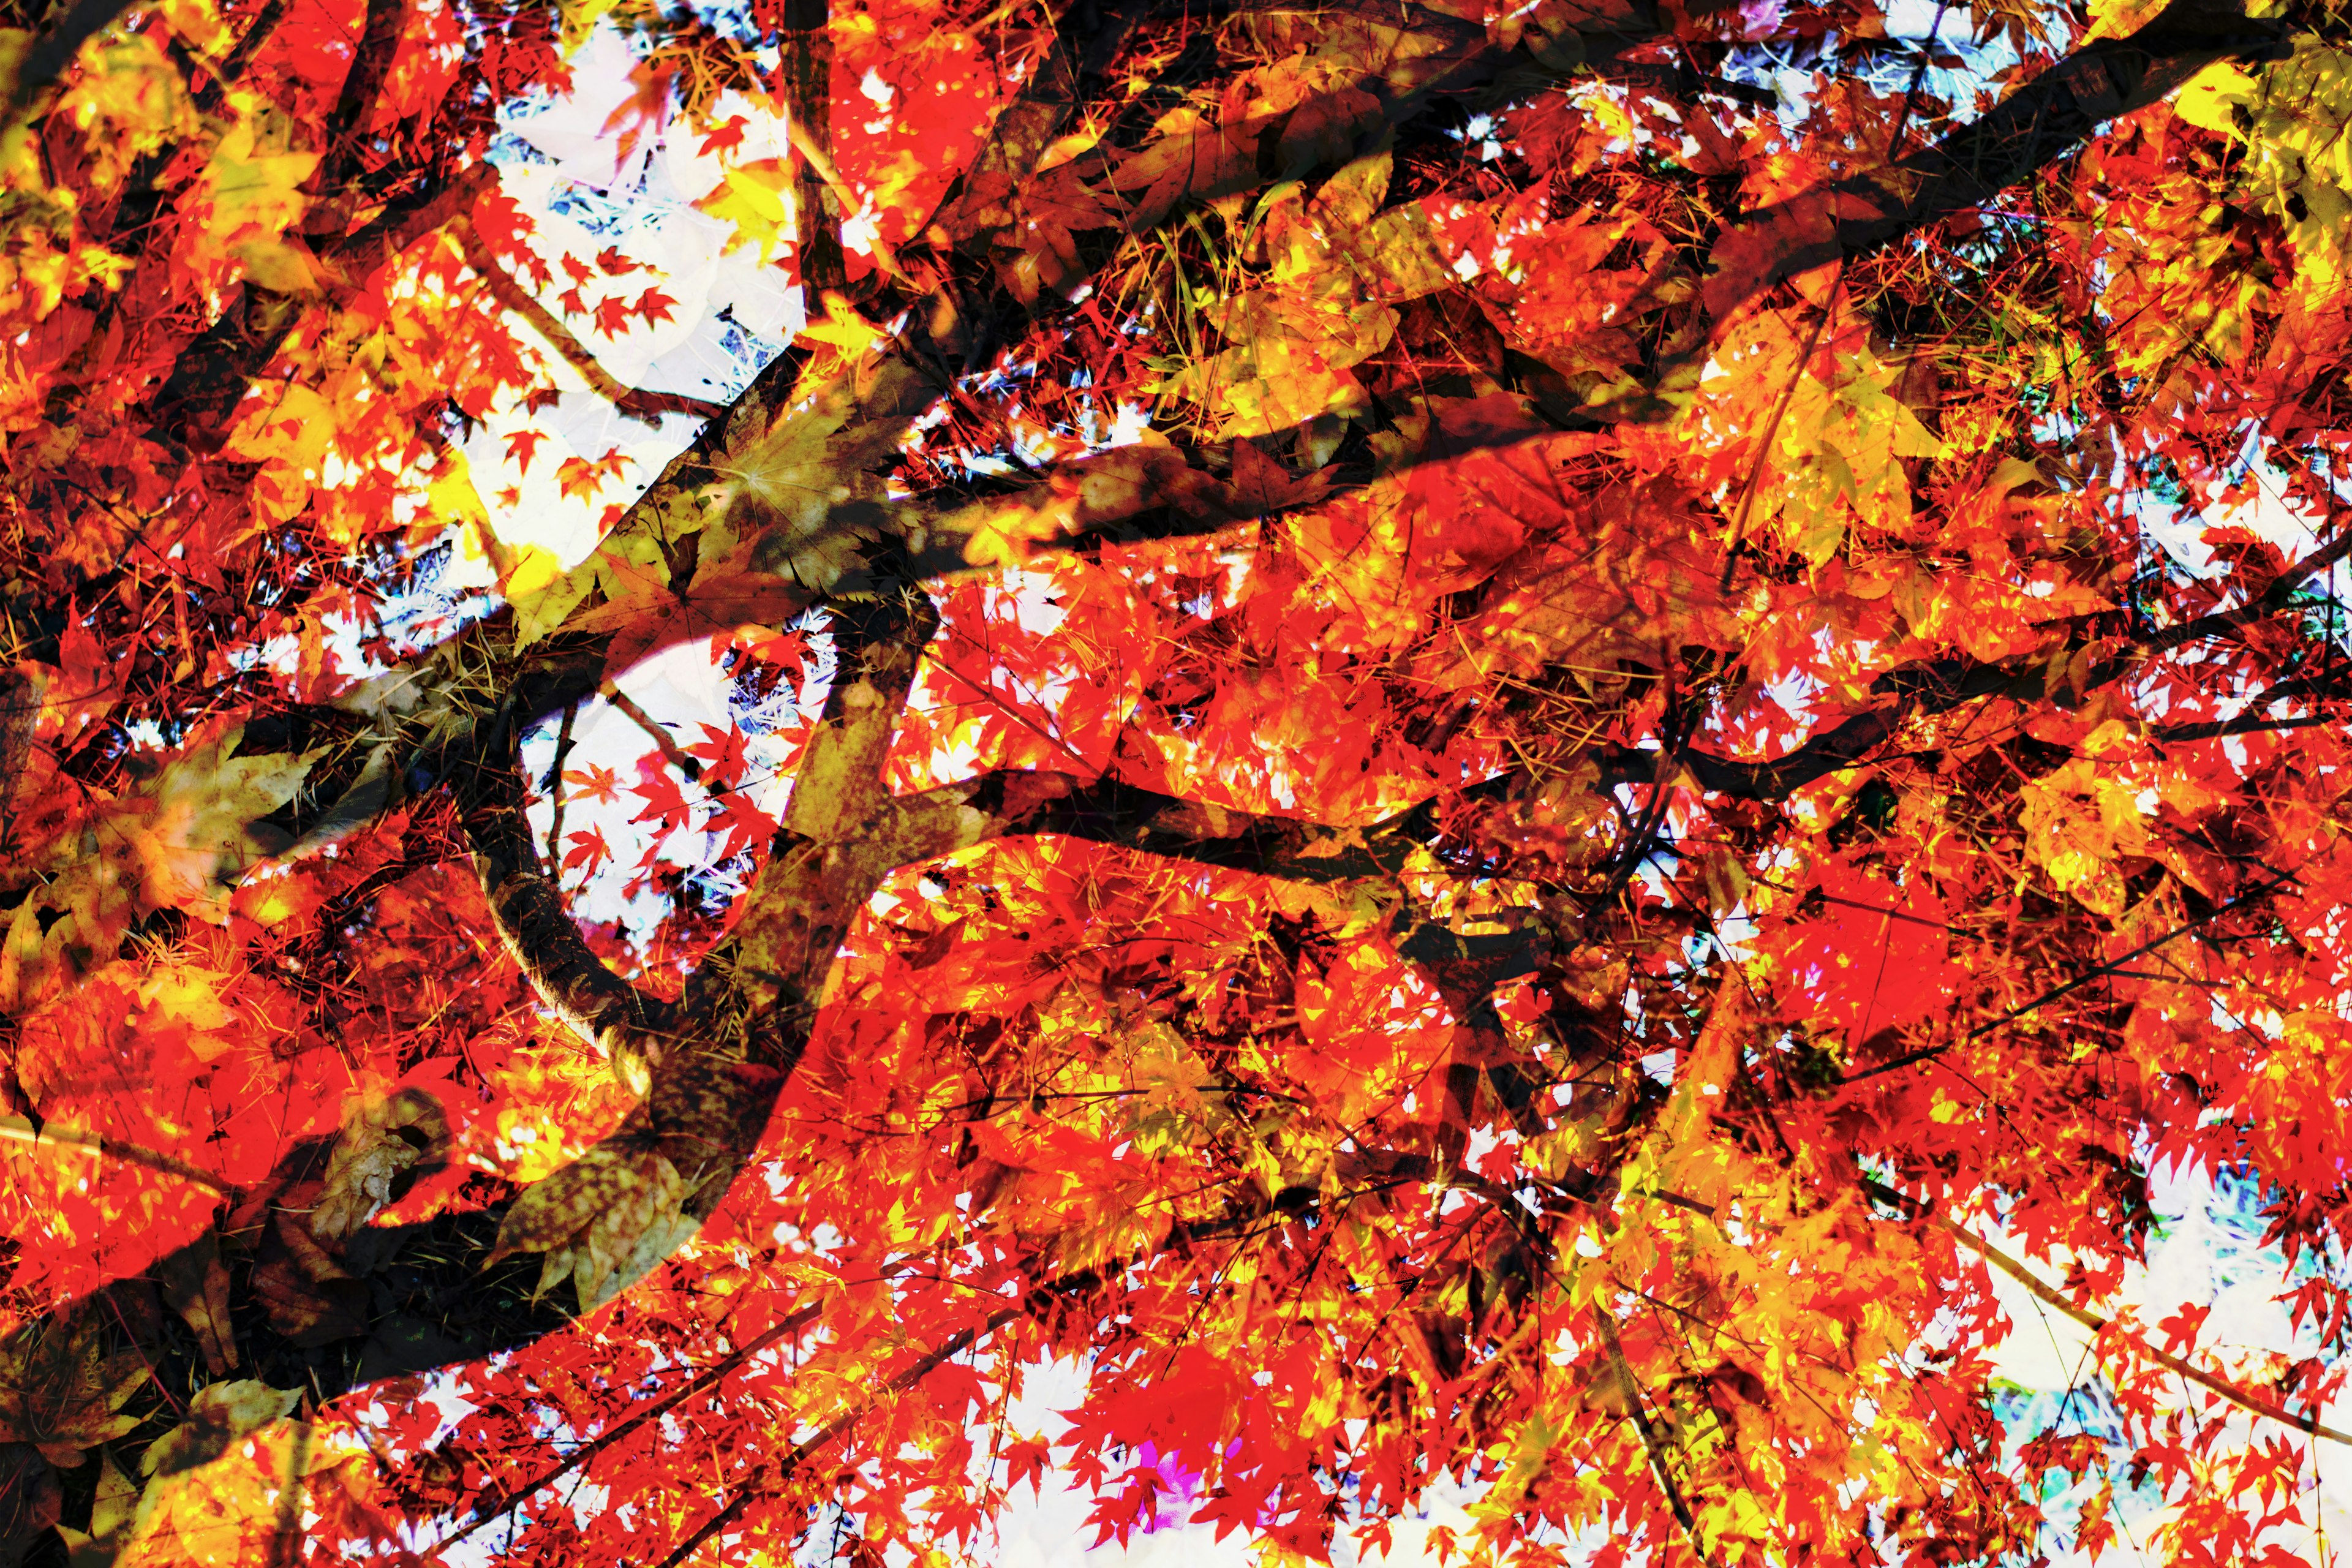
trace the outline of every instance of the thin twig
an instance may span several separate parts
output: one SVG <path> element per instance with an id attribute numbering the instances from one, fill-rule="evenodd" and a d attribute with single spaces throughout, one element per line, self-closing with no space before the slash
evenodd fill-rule
<path id="1" fill-rule="evenodd" d="M 1694 1513 L 1673 1476 L 1663 1441 L 1650 1421 L 1639 1384 L 1623 1352 L 1612 1314 L 1595 1303 L 1595 1318 L 1627 1405 L 1629 1415 L 1642 1440 L 1651 1467 L 1692 1550 L 1702 1563 L 1714 1563 L 1700 1536 Z"/>
<path id="2" fill-rule="evenodd" d="M 2024 1287 L 2032 1296 L 2103 1337 L 2116 1328 L 2114 1322 L 2074 1304 L 2004 1252 L 1940 1213 L 1884 1184 L 1867 1179 L 1863 1184 L 1872 1196 L 1941 1230 Z M 2132 1335 L 2131 1349 L 2179 1375 L 2247 1411 L 2340 1444 L 2352 1446 L 2352 1435 L 2322 1424 L 2315 1414 L 2300 1417 L 2282 1405 L 2245 1391 Z"/>
<path id="3" fill-rule="evenodd" d="M 562 865 L 562 833 L 566 802 L 562 788 L 563 767 L 572 742 L 574 726 L 580 705 L 576 700 L 565 706 L 560 726 L 553 759 L 546 777 L 546 785 L 551 799 L 551 825 L 548 837 L 548 862 L 551 877 L 561 885 Z"/>
<path id="4" fill-rule="evenodd" d="M 109 1155 L 121 1162 L 136 1164 L 187 1181 L 228 1196 L 236 1196 L 243 1190 L 214 1174 L 168 1154 L 136 1144 L 103 1138 L 98 1132 L 46 1123 L 37 1129 L 27 1119 L 13 1115 L 0 1115 L 0 1141 L 20 1143 L 39 1151 L 72 1149 L 95 1156 Z"/>
<path id="5" fill-rule="evenodd" d="M 1956 1045 L 1977 1038 L 2007 1023 L 2096 981 L 2116 974 L 2122 965 L 2193 931 L 2223 914 L 2244 906 L 2298 879 L 2294 872 L 2283 872 L 2198 919 L 2175 928 L 2102 964 L 2096 966 L 1979 1026 L 1963 1036 L 1930 1046 L 1846 1075 L 1847 1083 L 1876 1076 L 1938 1057 Z"/>
<path id="6" fill-rule="evenodd" d="M 680 413 L 709 420 L 727 413 L 725 406 L 683 394 L 655 392 L 625 386 L 605 369 L 593 351 L 502 266 L 469 220 L 461 215 L 449 223 L 467 265 L 484 280 L 497 302 L 519 315 L 587 381 L 592 390 L 612 403 L 622 414 L 647 424 L 657 424 L 664 414 Z"/>

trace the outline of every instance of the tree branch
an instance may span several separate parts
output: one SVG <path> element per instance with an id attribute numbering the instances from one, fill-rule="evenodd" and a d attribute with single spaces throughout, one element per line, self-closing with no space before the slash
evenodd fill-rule
<path id="1" fill-rule="evenodd" d="M 591 388 L 625 416 L 646 424 L 658 425 L 663 415 L 677 413 L 710 420 L 727 413 L 725 406 L 682 394 L 653 392 L 624 385 L 606 370 L 593 351 L 502 267 L 468 218 L 458 216 L 449 225 L 469 268 L 481 277 L 498 303 L 520 316 L 589 383 Z"/>
<path id="2" fill-rule="evenodd" d="M 232 1197 L 240 1190 L 218 1176 L 166 1153 L 52 1121 L 37 1126 L 26 1117 L 0 1113 L 0 1141 L 22 1144 L 39 1153 L 71 1148 L 92 1157 L 110 1156 L 125 1163 L 140 1165 Z"/>
<path id="3" fill-rule="evenodd" d="M 1648 1416 L 1641 1386 L 1623 1352 L 1613 1316 L 1596 1300 L 1591 1308 L 1612 1364 L 1621 1384 L 1629 1416 L 1637 1430 L 1654 1474 L 1691 1549 L 1701 1563 L 1711 1565 L 1713 1561 L 1700 1536 L 1695 1515 L 1673 1476 L 1665 1447 Z"/>
<path id="4" fill-rule="evenodd" d="M 842 202 L 837 178 L 830 180 L 830 110 L 833 57 L 827 0 L 783 0 L 780 41 L 787 112 L 792 127 L 793 192 L 796 224 L 796 262 L 801 278 L 812 299 L 846 287 L 845 259 L 841 240 Z"/>
<path id="5" fill-rule="evenodd" d="M 631 984 L 602 963 L 574 923 L 559 886 L 545 873 L 525 816 L 526 793 L 520 770 L 512 758 L 468 769 L 457 781 L 477 871 L 501 940 L 544 1005 L 583 1039 L 607 1052 L 623 1081 L 643 1095 L 650 1085 L 650 1065 L 667 1053 L 677 1022 L 676 1006 Z"/>
<path id="6" fill-rule="evenodd" d="M 12 89 L 11 119 L 22 114 L 46 89 L 57 82 L 86 42 L 121 17 L 131 7 L 129 0 L 75 0 L 47 32 L 33 42 L 21 60 Z"/>
<path id="7" fill-rule="evenodd" d="M 1883 1184 L 1865 1178 L 1863 1184 L 1873 1197 L 1906 1214 L 1911 1219 L 1931 1224 L 2025 1288 L 2032 1295 L 2103 1338 L 2113 1332 L 2119 1338 L 2127 1338 L 2133 1351 L 2242 1409 L 2334 1442 L 2352 1447 L 2352 1436 L 2320 1423 L 2315 1414 L 2299 1417 L 2277 1403 L 2245 1391 L 2118 1328 L 2115 1322 L 2082 1308 L 2042 1281 L 2021 1263 L 1932 1207 Z"/>
<path id="8" fill-rule="evenodd" d="M 893 800 L 888 819 L 877 830 L 880 850 L 895 866 L 910 864 L 995 838 L 1054 835 L 1295 881 L 1323 884 L 1394 874 L 1434 831 L 1434 799 L 1360 827 L 1331 826 L 1297 818 L 1243 812 L 1165 795 L 1108 778 L 1088 783 L 1061 773 L 1005 769 Z"/>
<path id="9" fill-rule="evenodd" d="M 346 164 L 354 161 L 352 149 L 346 146 L 362 129 L 386 78 L 399 46 L 406 16 L 405 0 L 368 0 L 363 30 L 329 119 L 328 140 Z"/>
<path id="10" fill-rule="evenodd" d="M 1926 224 L 1982 205 L 2088 141 L 2100 124 L 2167 97 L 2208 66 L 2225 59 L 2256 60 L 2280 58 L 2287 48 L 2285 29 L 2202 0 L 2177 0 L 2131 37 L 2099 40 L 2060 61 L 1979 119 L 1921 152 L 1749 215 L 1727 229 L 1713 249 L 1716 270 L 1704 288 L 1707 306 L 1718 322 L 1757 294 L 1813 268 L 1883 248 Z"/>

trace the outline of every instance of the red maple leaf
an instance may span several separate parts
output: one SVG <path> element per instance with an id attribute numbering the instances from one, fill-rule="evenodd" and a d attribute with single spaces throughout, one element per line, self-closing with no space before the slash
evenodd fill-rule
<path id="1" fill-rule="evenodd" d="M 639 760 L 640 781 L 628 789 L 647 804 L 631 821 L 635 823 L 656 822 L 660 824 L 663 836 L 688 824 L 691 810 L 680 789 L 677 778 L 658 756 L 649 756 Z"/>
<path id="2" fill-rule="evenodd" d="M 601 829 L 592 828 L 573 832 L 566 836 L 566 843 L 572 847 L 563 857 L 562 868 L 566 870 L 579 869 L 584 878 L 593 877 L 600 867 L 612 859 L 612 851 Z"/>
<path id="3" fill-rule="evenodd" d="M 688 753 L 705 763 L 704 785 L 715 793 L 739 789 L 748 772 L 747 738 L 740 730 L 731 725 L 724 729 L 701 723 L 704 739 L 685 748 Z"/>
<path id="4" fill-rule="evenodd" d="M 516 461 L 520 470 L 526 473 L 536 453 L 537 448 L 546 439 L 547 432 L 539 429 L 524 428 L 510 433 L 504 438 L 508 458 Z"/>
<path id="5" fill-rule="evenodd" d="M 677 300 L 656 287 L 647 289 L 639 298 L 633 310 L 649 324 L 667 321 L 672 318 Z"/>

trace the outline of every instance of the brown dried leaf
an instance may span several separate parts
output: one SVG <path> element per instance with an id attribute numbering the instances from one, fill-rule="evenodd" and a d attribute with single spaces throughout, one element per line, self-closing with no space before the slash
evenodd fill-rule
<path id="1" fill-rule="evenodd" d="M 217 1237 L 209 1233 L 199 1241 L 169 1255 L 157 1265 L 156 1278 L 166 1303 L 195 1331 L 208 1371 L 216 1377 L 238 1366 L 238 1356 L 229 1316 L 229 1276 L 219 1253 Z"/>
<path id="2" fill-rule="evenodd" d="M 278 1211 L 258 1253 L 252 1277 L 253 1294 L 261 1304 L 273 1330 L 299 1347 L 313 1348 L 366 1332 L 369 1292 L 319 1246 L 299 1215 Z"/>
<path id="3" fill-rule="evenodd" d="M 436 1100 L 420 1090 L 407 1089 L 359 1108 L 349 1117 L 331 1153 L 323 1188 L 309 1222 L 311 1236 L 331 1246 L 355 1232 L 391 1199 L 392 1187 L 403 1171 L 446 1149 L 449 1135 L 446 1119 Z"/>
<path id="4" fill-rule="evenodd" d="M 128 1432 L 138 1424 L 138 1416 L 118 1412 L 149 1373 L 143 1360 L 133 1351 L 107 1355 L 102 1345 L 102 1321 L 95 1312 L 83 1312 L 62 1322 L 40 1320 L 20 1330 L 0 1346 L 0 1440 L 33 1444 L 53 1463 L 79 1464 L 81 1450 Z"/>

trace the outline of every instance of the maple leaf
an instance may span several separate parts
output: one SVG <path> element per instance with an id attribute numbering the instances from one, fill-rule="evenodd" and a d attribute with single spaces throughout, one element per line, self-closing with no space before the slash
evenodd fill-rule
<path id="1" fill-rule="evenodd" d="M 593 878 L 600 868 L 613 859 L 613 852 L 600 827 L 575 831 L 566 836 L 567 849 L 562 857 L 562 868 L 567 871 L 578 870 L 583 879 Z"/>
<path id="2" fill-rule="evenodd" d="M 565 770 L 562 782 L 569 787 L 579 791 L 588 801 L 598 804 L 609 804 L 617 800 L 618 793 L 617 775 L 614 770 L 592 764 L 583 770 Z"/>
<path id="3" fill-rule="evenodd" d="M 508 457 L 516 462 L 519 471 L 527 472 L 539 447 L 547 437 L 547 432 L 537 428 L 526 427 L 509 433 L 504 439 Z"/>
<path id="4" fill-rule="evenodd" d="M 744 793 L 733 789 L 720 798 L 718 810 L 707 825 L 724 831 L 714 858 L 725 862 L 772 839 L 779 826 L 776 818 L 757 807 Z"/>
<path id="5" fill-rule="evenodd" d="M 613 448 L 593 461 L 576 457 L 565 458 L 558 469 L 559 489 L 564 496 L 593 495 L 634 461 L 619 448 Z"/>
<path id="6" fill-rule="evenodd" d="M 632 819 L 632 823 L 656 822 L 665 833 L 684 826 L 691 813 L 675 774 L 655 759 L 641 759 L 639 764 L 640 781 L 627 788 L 646 804 Z"/>
<path id="7" fill-rule="evenodd" d="M 708 157 L 725 153 L 741 145 L 749 124 L 748 117 L 740 113 L 731 115 L 705 133 L 697 149 L 698 155 Z"/>
<path id="8" fill-rule="evenodd" d="M 226 1454 L 232 1443 L 288 1415 L 300 1400 L 299 1392 L 276 1389 L 256 1379 L 211 1384 L 189 1398 L 183 1421 L 148 1448 L 141 1465 L 145 1474 L 164 1479 L 196 1469 Z"/>
<path id="9" fill-rule="evenodd" d="M 715 793 L 740 789 L 747 774 L 749 767 L 747 751 L 749 737 L 732 724 L 724 729 L 702 723 L 703 738 L 685 747 L 684 751 L 706 763 L 703 780 L 706 787 Z"/>
<path id="10" fill-rule="evenodd" d="M 678 1209 L 688 1189 L 677 1168 L 660 1152 L 604 1143 L 529 1189 L 503 1220 L 490 1261 L 519 1253 L 542 1253 L 542 1270 L 535 1291 L 541 1295 L 570 1278 L 583 1312 L 613 1298 L 666 1257 L 698 1226 Z"/>

